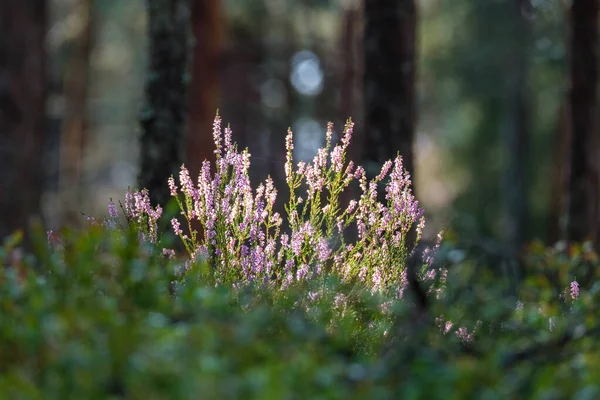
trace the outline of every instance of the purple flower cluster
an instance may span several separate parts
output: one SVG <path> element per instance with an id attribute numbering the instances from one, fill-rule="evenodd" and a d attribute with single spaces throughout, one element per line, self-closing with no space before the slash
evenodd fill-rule
<path id="1" fill-rule="evenodd" d="M 571 282 L 570 287 L 570 293 L 571 297 L 573 300 L 577 300 L 579 296 L 579 283 L 575 280 Z"/>
<path id="2" fill-rule="evenodd" d="M 249 180 L 250 153 L 246 150 L 238 152 L 229 128 L 221 130 L 221 118 L 216 116 L 213 126 L 216 162 L 214 173 L 209 162 L 205 161 L 196 182 L 192 180 L 188 170 L 182 165 L 177 182 L 172 176 L 168 181 L 170 192 L 180 206 L 182 219 L 173 219 L 171 223 L 174 233 L 180 237 L 192 261 L 200 252 L 209 258 L 217 282 L 235 284 L 255 282 L 284 288 L 296 281 L 303 281 L 322 276 L 323 271 L 332 271 L 344 279 L 357 279 L 374 292 L 385 291 L 395 286 L 395 295 L 401 297 L 406 281 L 405 264 L 414 243 L 408 243 L 408 233 L 414 226 L 418 243 L 425 223 L 422 210 L 412 194 L 410 176 L 403 168 L 401 156 L 385 163 L 377 177 L 369 183 L 363 168 L 345 160 L 353 131 L 353 122 L 347 121 L 340 143 L 332 144 L 333 124 L 327 124 L 326 146 L 318 150 L 312 162 L 293 164 L 293 132 L 289 130 L 285 140 L 286 150 L 285 176 L 290 192 L 290 200 L 286 207 L 289 233 L 280 232 L 284 220 L 274 209 L 278 192 L 270 177 L 253 189 Z M 152 242 L 156 239 L 156 220 L 162 209 L 151 209 L 146 191 L 127 194 L 125 209 L 129 217 L 148 226 L 147 233 Z M 356 181 L 363 191 L 359 199 L 351 199 L 345 208 L 339 205 L 340 194 Z M 377 184 L 390 176 L 386 186 L 386 205 L 377 202 Z M 356 225 L 358 237 L 355 243 L 345 244 L 344 231 L 352 224 Z M 430 265 L 439 243 L 422 261 Z M 300 197 L 297 192 L 304 183 L 306 190 Z M 202 226 L 199 233 L 193 226 Z"/>
<path id="3" fill-rule="evenodd" d="M 143 190 L 134 192 L 128 190 L 125 197 L 125 203 L 124 207 L 127 219 L 135 224 L 139 231 L 141 239 L 156 243 L 158 239 L 157 221 L 161 217 L 163 209 L 158 204 L 154 209 L 151 205 L 148 190 L 143 188 Z M 109 211 L 113 216 L 110 204 L 109 205 Z"/>
<path id="4" fill-rule="evenodd" d="M 183 218 L 187 221 L 188 234 L 184 234 L 178 219 L 171 220 L 174 233 L 180 237 L 192 259 L 200 252 L 206 253 L 212 262 L 216 277 L 219 282 L 238 282 L 265 281 L 271 277 L 276 261 L 276 243 L 282 222 L 281 216 L 273 210 L 278 193 L 270 177 L 253 191 L 249 181 L 250 154 L 246 151 L 239 153 L 233 143 L 230 129 L 221 130 L 221 119 L 217 116 L 213 125 L 213 137 L 215 145 L 216 171 L 212 174 L 210 163 L 204 162 L 196 184 L 191 180 L 188 169 L 182 166 L 179 175 L 179 188 L 172 177 L 168 181 L 171 194 L 179 204 Z M 197 231 L 191 229 L 193 220 L 199 222 L 203 233 L 201 238 Z"/>

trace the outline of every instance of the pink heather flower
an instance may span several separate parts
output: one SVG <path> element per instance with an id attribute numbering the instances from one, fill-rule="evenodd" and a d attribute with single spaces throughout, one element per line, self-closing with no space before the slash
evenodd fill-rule
<path id="1" fill-rule="evenodd" d="M 217 115 L 214 120 L 213 125 L 213 139 L 215 146 L 214 154 L 215 153 L 219 158 L 222 154 L 221 147 L 221 140 L 222 142 L 221 133 L 221 120 L 219 116 Z"/>
<path id="2" fill-rule="evenodd" d="M 293 138 L 293 133 L 291 129 L 288 129 L 288 130 L 285 141 L 286 146 L 286 150 L 290 151 L 294 149 Z"/>
<path id="3" fill-rule="evenodd" d="M 454 324 L 450 321 L 446 321 L 444 315 L 439 316 L 441 317 L 436 318 L 436 322 L 440 330 L 443 334 L 448 334 L 452 328 Z"/>
<path id="4" fill-rule="evenodd" d="M 175 183 L 173 176 L 170 176 L 168 180 L 168 184 L 170 191 L 170 195 L 174 197 L 178 196 L 177 195 L 177 189 L 178 189 Z"/>
<path id="5" fill-rule="evenodd" d="M 441 241 L 443 237 L 443 230 L 438 233 L 436 242 L 433 248 L 434 249 L 428 248 L 426 248 L 423 253 L 423 261 L 430 267 L 433 263 L 435 255 L 439 249 L 441 244 Z"/>
<path id="6" fill-rule="evenodd" d="M 297 169 L 296 174 L 299 175 L 303 175 L 305 172 L 306 168 L 306 164 L 304 161 L 300 161 L 297 165 Z"/>
<path id="7" fill-rule="evenodd" d="M 330 145 L 333 133 L 333 124 L 332 122 L 328 122 L 327 126 L 326 135 L 326 144 L 328 148 Z"/>
<path id="8" fill-rule="evenodd" d="M 112 218 L 117 218 L 118 216 L 117 208 L 116 207 L 112 200 L 108 203 L 109 215 Z"/>
<path id="9" fill-rule="evenodd" d="M 342 143 L 344 148 L 347 148 L 351 140 L 353 131 L 354 123 L 349 120 L 348 120 L 345 126 L 344 130 L 344 134 L 341 140 Z"/>
<path id="10" fill-rule="evenodd" d="M 148 217 L 148 222 L 150 237 L 150 241 L 154 243 L 157 239 L 157 220 L 159 219 L 162 214 L 162 208 L 158 205 L 153 211 L 150 207 L 148 214 L 149 218 Z"/>
<path id="11" fill-rule="evenodd" d="M 457 336 L 458 337 L 465 342 L 471 342 L 473 339 L 473 334 L 470 334 L 466 328 L 465 327 L 461 327 L 459 328 L 458 328 L 456 332 L 455 332 Z"/>
<path id="12" fill-rule="evenodd" d="M 225 128 L 224 135 L 224 144 L 226 152 L 230 152 L 233 150 L 232 145 L 232 131 L 229 126 Z"/>
<path id="13" fill-rule="evenodd" d="M 375 181 L 371 181 L 369 184 L 369 198 L 372 204 L 373 203 L 374 203 L 376 199 L 377 195 L 377 184 Z"/>
<path id="14" fill-rule="evenodd" d="M 336 226 L 338 230 L 338 234 L 339 233 L 341 234 L 343 230 L 343 221 L 341 217 L 342 216 L 339 216 L 336 223 Z"/>
<path id="15" fill-rule="evenodd" d="M 329 257 L 331 253 L 331 249 L 330 249 L 327 241 L 325 238 L 321 238 L 317 244 L 316 249 L 318 261 L 325 262 Z"/>
<path id="16" fill-rule="evenodd" d="M 299 231 L 294 231 L 293 233 L 292 231 L 291 241 L 290 245 L 293 252 L 296 256 L 300 255 L 301 248 L 303 241 L 303 236 L 304 236 L 303 232 Z"/>
<path id="17" fill-rule="evenodd" d="M 337 309 L 342 309 L 346 307 L 347 303 L 347 299 L 346 295 L 342 294 L 343 293 L 339 293 L 335 295 L 334 302 L 334 308 Z"/>
<path id="18" fill-rule="evenodd" d="M 172 249 L 163 248 L 162 252 L 164 256 L 166 256 L 171 259 L 175 258 L 175 251 Z"/>
<path id="19" fill-rule="evenodd" d="M 344 185 L 346 186 L 350 184 L 354 177 L 354 172 L 353 174 L 354 166 L 354 162 L 352 161 L 351 160 L 348 164 L 344 173 Z"/>
<path id="20" fill-rule="evenodd" d="M 356 200 L 351 200 L 349 203 L 347 208 L 346 211 L 347 214 L 351 214 L 354 210 L 357 204 Z"/>
<path id="21" fill-rule="evenodd" d="M 445 334 L 449 333 L 452 328 L 453 324 L 451 321 L 447 321 L 444 326 L 444 334 Z"/>
<path id="22" fill-rule="evenodd" d="M 293 134 L 291 129 L 289 129 L 285 140 L 286 152 L 286 156 L 285 171 L 286 181 L 289 182 L 292 176 L 292 155 L 294 147 L 293 142 Z"/>
<path id="23" fill-rule="evenodd" d="M 273 207 L 275 203 L 277 195 L 277 191 L 274 187 L 273 181 L 269 176 L 266 181 L 265 190 L 265 195 L 264 193 L 265 198 L 270 206 L 271 207 Z"/>
<path id="24" fill-rule="evenodd" d="M 179 221 L 175 218 L 174 217 L 171 221 L 171 222 L 175 235 L 179 236 L 182 235 L 183 231 L 181 230 Z"/>
<path id="25" fill-rule="evenodd" d="M 372 287 L 373 292 L 380 290 L 383 288 L 383 283 L 380 269 L 376 267 L 372 276 L 372 280 L 373 288 Z"/>
<path id="26" fill-rule="evenodd" d="M 149 197 L 148 196 L 148 191 L 145 189 L 140 192 L 136 192 L 133 194 L 134 204 L 134 208 L 132 211 L 132 216 L 138 218 L 138 220 L 145 214 L 149 214 L 150 210 L 151 210 Z"/>
<path id="27" fill-rule="evenodd" d="M 354 178 L 358 180 L 361 179 L 364 175 L 365 171 L 363 167 L 362 166 L 358 166 L 355 171 L 354 174 Z"/>
<path id="28" fill-rule="evenodd" d="M 421 241 L 420 240 L 422 236 L 422 233 L 425 226 L 425 219 L 422 215 L 421 218 L 420 217 L 419 222 L 416 229 L 417 237 L 417 241 Z"/>
<path id="29" fill-rule="evenodd" d="M 376 181 L 380 181 L 384 179 L 387 175 L 392 165 L 392 162 L 389 160 L 385 162 L 381 169 L 380 173 L 375 179 Z"/>
<path id="30" fill-rule="evenodd" d="M 368 271 L 367 267 L 362 267 L 358 274 L 359 279 L 363 282 L 366 282 L 366 278 L 367 278 Z"/>
<path id="31" fill-rule="evenodd" d="M 326 167 L 327 159 L 327 153 L 326 149 L 322 148 L 321 148 L 317 150 L 317 154 L 314 159 L 313 162 L 317 171 Z"/>
<path id="32" fill-rule="evenodd" d="M 314 302 L 318 300 L 321 296 L 321 292 L 309 292 L 308 295 L 309 301 Z"/>
<path id="33" fill-rule="evenodd" d="M 428 281 L 429 280 L 434 280 L 436 275 L 436 271 L 435 269 L 431 269 L 425 274 L 424 279 L 424 280 Z"/>
<path id="34" fill-rule="evenodd" d="M 289 240 L 289 236 L 285 233 L 281 235 L 280 238 L 281 247 L 283 248 L 287 248 Z"/>
<path id="35" fill-rule="evenodd" d="M 294 277 L 293 278 L 293 274 L 290 272 L 288 273 L 287 273 L 284 280 L 283 280 L 281 289 L 284 290 L 288 288 L 292 282 Z"/>
<path id="36" fill-rule="evenodd" d="M 444 231 L 442 230 L 437 234 L 437 238 L 435 246 L 435 250 L 438 250 L 440 248 L 441 242 L 443 238 Z"/>
<path id="37" fill-rule="evenodd" d="M 342 163 L 343 161 L 342 156 L 343 158 L 343 149 L 342 147 L 338 145 L 333 150 L 330 155 L 331 163 L 333 169 L 336 173 L 341 172 L 341 171 L 343 167 Z"/>
<path id="38" fill-rule="evenodd" d="M 297 273 L 297 280 L 300 281 L 304 279 L 307 276 L 308 272 L 308 266 L 307 264 L 303 264 L 298 268 Z"/>
<path id="39" fill-rule="evenodd" d="M 182 187 L 182 191 L 188 196 L 192 196 L 194 192 L 194 185 L 190 177 L 189 172 L 186 167 L 182 165 L 179 175 L 179 180 Z M 169 182 L 169 187 L 171 187 L 170 183 Z"/>
<path id="40" fill-rule="evenodd" d="M 574 281 L 571 282 L 570 287 L 570 293 L 573 300 L 576 300 L 579 296 L 579 288 L 580 286 L 578 282 L 574 280 Z"/>
<path id="41" fill-rule="evenodd" d="M 127 212 L 127 217 L 133 217 L 134 208 L 133 203 L 133 193 L 132 193 L 130 188 L 129 187 L 125 195 L 125 204 L 124 206 L 126 214 Z"/>
<path id="42" fill-rule="evenodd" d="M 278 227 L 282 225 L 283 220 L 280 215 L 280 214 L 276 212 L 272 215 L 271 219 L 271 223 Z"/>

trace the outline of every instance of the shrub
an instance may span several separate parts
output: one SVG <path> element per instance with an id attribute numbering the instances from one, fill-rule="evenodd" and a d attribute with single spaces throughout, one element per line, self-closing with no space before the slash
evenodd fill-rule
<path id="1" fill-rule="evenodd" d="M 284 289 L 292 283 L 336 276 L 347 282 L 357 282 L 375 292 L 382 292 L 401 298 L 407 282 L 407 261 L 419 242 L 425 222 L 423 211 L 412 194 L 410 176 L 403 168 L 401 156 L 384 164 L 379 175 L 369 182 L 363 168 L 346 161 L 346 153 L 352 137 L 353 124 L 349 119 L 339 144 L 332 146 L 333 125 L 328 123 L 325 147 L 318 150 L 312 162 L 293 164 L 293 136 L 290 129 L 286 138 L 287 160 L 285 166 L 286 179 L 290 195 L 286 208 L 286 221 L 274 210 L 278 192 L 270 176 L 254 190 L 249 179 L 250 157 L 248 150 L 238 151 L 229 128 L 222 132 L 221 121 L 217 115 L 213 127 L 216 161 L 213 174 L 209 161 L 205 161 L 195 184 L 185 166 L 181 167 L 178 186 L 172 176 L 168 183 L 171 194 L 179 205 L 185 228 L 177 218 L 171 220 L 173 231 L 181 240 L 192 262 L 200 258 L 209 260 L 212 279 L 221 284 L 246 285 L 252 283 Z M 124 209 L 128 220 L 135 223 L 142 236 L 154 243 L 157 238 L 157 221 L 162 211 L 161 207 L 151 208 L 147 190 L 127 194 Z M 421 278 L 432 280 L 441 272 L 430 268 L 436 248 L 425 250 L 419 271 Z M 346 207 L 340 206 L 340 195 L 356 180 L 362 192 L 358 200 L 352 199 Z M 377 201 L 377 185 L 386 178 L 386 206 Z M 356 240 L 346 244 L 346 230 L 352 223 L 357 230 Z M 193 228 L 196 221 L 201 225 L 200 232 Z M 173 250 L 165 249 L 165 254 L 173 255 Z"/>

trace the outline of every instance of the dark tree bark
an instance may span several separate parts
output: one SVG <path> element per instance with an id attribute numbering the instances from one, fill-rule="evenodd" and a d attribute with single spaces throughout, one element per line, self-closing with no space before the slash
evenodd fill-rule
<path id="1" fill-rule="evenodd" d="M 339 105 L 342 119 L 353 118 L 354 126 L 352 141 L 347 153 L 347 160 L 363 162 L 364 158 L 364 120 L 363 109 L 361 100 L 362 98 L 364 70 L 363 65 L 363 36 L 362 27 L 363 15 L 362 2 L 350 2 L 345 10 L 341 34 L 339 74 L 340 101 Z M 359 197 L 361 191 L 356 185 L 352 185 L 343 191 L 340 197 L 341 206 L 346 207 L 350 200 Z M 345 240 L 350 241 L 355 239 L 356 233 L 354 225 L 350 225 L 345 232 Z M 344 126 L 343 121 L 338 128 L 340 132 Z"/>
<path id="2" fill-rule="evenodd" d="M 564 229 L 564 216 L 566 212 L 568 203 L 568 174 L 570 155 L 570 150 L 571 136 L 569 120 L 569 105 L 566 103 L 561 106 L 559 111 L 555 136 L 551 182 L 550 205 L 550 210 L 547 241 L 550 243 L 555 243 L 560 240 Z"/>
<path id="3" fill-rule="evenodd" d="M 85 144 L 87 127 L 87 103 L 89 66 L 92 44 L 93 0 L 80 0 L 77 6 L 77 15 L 83 22 L 83 27 L 79 35 L 73 40 L 71 55 L 64 73 L 65 114 L 61 126 L 60 162 L 59 177 L 60 196 L 62 205 L 62 222 L 73 226 L 81 218 L 80 209 L 82 197 L 81 178 L 82 173 L 83 153 Z"/>
<path id="4" fill-rule="evenodd" d="M 355 120 L 359 120 L 359 110 L 360 87 L 362 84 L 362 67 L 361 52 L 362 38 L 357 37 L 362 16 L 362 11 L 357 3 L 351 5 L 345 10 L 341 35 L 340 53 L 341 57 L 340 70 L 340 108 L 343 119 L 351 118 Z M 351 150 L 357 150 L 357 146 L 353 146 Z M 352 141 L 355 142 L 356 136 L 355 134 Z M 351 161 L 357 158 L 350 157 Z"/>
<path id="5" fill-rule="evenodd" d="M 365 141 L 366 160 L 382 164 L 387 160 L 395 158 L 398 152 L 403 156 L 404 166 L 413 176 L 413 145 L 415 126 L 416 29 L 417 11 L 414 0 L 369 0 L 364 2 L 364 63 Z M 372 175 L 379 173 L 372 171 Z"/>
<path id="6" fill-rule="evenodd" d="M 31 217 L 40 214 L 40 207 L 43 178 L 42 165 L 45 130 L 45 96 L 46 78 L 45 69 L 46 63 L 45 44 L 47 3 L 43 0 L 0 1 L 0 158 L 2 165 L 0 169 L 0 240 L 17 229 L 25 229 Z"/>
<path id="7" fill-rule="evenodd" d="M 506 73 L 507 71 L 506 82 L 510 94 L 506 98 L 506 129 L 503 135 L 508 156 L 508 163 L 506 171 L 504 191 L 505 195 L 506 217 L 504 226 L 505 230 L 505 238 L 515 256 L 524 240 L 526 209 L 526 170 L 525 165 L 529 139 L 529 96 L 528 83 L 530 47 L 530 25 L 529 20 L 531 9 L 530 0 L 510 0 L 506 3 L 509 13 L 509 18 L 512 23 L 509 35 L 512 51 L 506 55 Z"/>
<path id="8" fill-rule="evenodd" d="M 138 186 L 149 189 L 151 202 L 164 205 L 169 200 L 168 178 L 172 175 L 176 176 L 183 161 L 183 148 L 188 108 L 188 92 L 189 70 L 191 55 L 191 23 L 190 0 L 148 0 L 149 20 L 149 74 L 146 86 L 146 106 L 140 118 L 142 131 L 141 140 L 141 160 Z"/>
<path id="9" fill-rule="evenodd" d="M 599 204 L 596 127 L 598 70 L 598 24 L 599 0 L 577 0 L 572 2 L 570 13 L 571 24 L 570 29 L 570 48 L 571 86 L 570 90 L 571 130 L 572 134 L 569 182 L 569 200 L 566 238 L 570 241 L 582 241 L 588 239 L 598 241 L 598 208 Z"/>
<path id="10" fill-rule="evenodd" d="M 221 103 L 223 108 L 222 112 L 223 120 L 231 126 L 235 140 L 238 144 L 240 150 L 250 146 L 255 148 L 251 149 L 252 157 L 252 166 L 250 170 L 251 181 L 256 182 L 267 167 L 261 158 L 263 149 L 256 149 L 255 145 L 258 141 L 256 133 L 260 128 L 262 115 L 260 90 L 254 83 L 252 78 L 258 74 L 260 66 L 265 63 L 266 50 L 260 39 L 261 27 L 257 27 L 258 33 L 237 27 L 232 23 L 230 30 L 231 39 L 223 51 L 222 64 L 223 68 L 220 81 L 223 95 Z M 215 145 L 211 145 L 212 150 Z"/>
<path id="11" fill-rule="evenodd" d="M 214 119 L 219 97 L 219 70 L 222 51 L 223 31 L 223 20 L 220 0 L 194 0 L 192 7 L 192 26 L 194 38 L 194 45 L 192 75 L 192 80 L 190 90 L 190 127 L 187 140 L 186 153 L 186 165 L 193 178 L 197 175 L 204 160 L 214 161 L 214 145 L 212 135 L 212 123 Z"/>

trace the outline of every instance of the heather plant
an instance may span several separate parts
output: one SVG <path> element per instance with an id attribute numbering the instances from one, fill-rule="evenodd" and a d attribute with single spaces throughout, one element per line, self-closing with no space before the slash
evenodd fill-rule
<path id="1" fill-rule="evenodd" d="M 254 190 L 249 180 L 250 154 L 247 149 L 240 153 L 233 142 L 231 128 L 222 129 L 218 114 L 213 125 L 216 163 L 213 173 L 209 161 L 204 161 L 196 184 L 185 167 L 181 167 L 178 186 L 172 176 L 168 182 L 171 194 L 181 209 L 185 228 L 176 217 L 171 222 L 173 231 L 181 240 L 192 262 L 202 258 L 209 259 L 216 283 L 267 285 L 284 289 L 292 283 L 320 279 L 333 274 L 348 282 L 356 281 L 375 292 L 387 292 L 397 298 L 401 297 L 406 283 L 406 261 L 420 240 L 425 221 L 422 209 L 412 194 L 410 176 L 403 168 L 401 156 L 384 164 L 379 175 L 369 182 L 363 168 L 345 160 L 354 125 L 350 120 L 346 123 L 340 143 L 332 145 L 333 124 L 327 126 L 325 147 L 318 150 L 312 162 L 293 163 L 293 132 L 289 130 L 286 139 L 285 175 L 289 191 L 289 202 L 285 207 L 287 218 L 285 227 L 282 216 L 274 211 L 278 192 L 270 176 Z M 154 225 L 158 212 L 142 200 L 148 197 L 143 192 L 134 194 L 137 213 L 129 213 L 143 225 L 148 220 L 147 235 L 155 239 Z M 344 208 L 340 203 L 340 195 L 354 182 L 358 182 L 361 192 L 359 199 L 352 199 Z M 426 250 L 423 257 L 424 279 L 434 279 L 437 271 L 430 269 L 436 248 Z M 386 206 L 377 201 L 377 185 L 386 179 Z M 346 244 L 346 229 L 352 224 L 356 227 L 357 239 Z M 201 226 L 200 232 L 194 228 L 196 222 Z M 409 240 L 412 229 L 415 233 L 413 239 Z"/>

